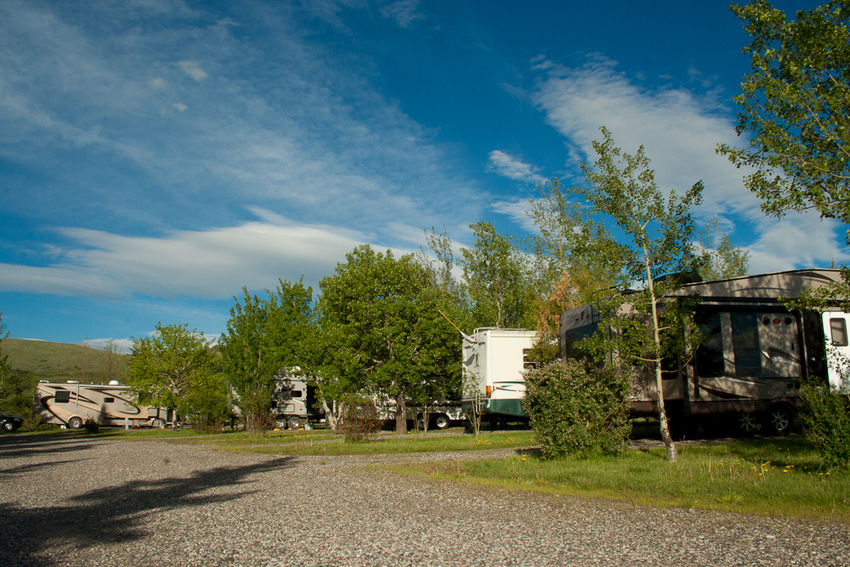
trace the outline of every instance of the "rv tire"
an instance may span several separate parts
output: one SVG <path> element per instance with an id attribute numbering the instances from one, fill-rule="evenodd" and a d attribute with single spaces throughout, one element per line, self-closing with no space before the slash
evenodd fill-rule
<path id="1" fill-rule="evenodd" d="M 11 422 L 5 422 L 3 426 L 6 431 L 10 432 L 14 431 L 15 427 L 13 423 Z"/>
<path id="2" fill-rule="evenodd" d="M 769 431 L 775 435 L 784 435 L 788 433 L 793 422 L 793 413 L 788 405 L 779 404 L 770 408 L 766 416 L 766 424 Z"/>
<path id="3" fill-rule="evenodd" d="M 301 422 L 300 418 L 296 416 L 291 416 L 293 417 L 288 418 L 288 425 L 289 429 L 294 430 L 298 430 L 301 426 Z"/>
<path id="4" fill-rule="evenodd" d="M 450 426 L 450 421 L 449 417 L 444 414 L 439 414 L 434 417 L 434 424 L 437 429 L 446 429 Z"/>
<path id="5" fill-rule="evenodd" d="M 287 428 L 288 424 L 287 420 L 284 418 L 276 418 L 274 424 L 275 428 L 282 430 Z"/>
<path id="6" fill-rule="evenodd" d="M 754 413 L 745 411 L 737 414 L 737 424 L 739 433 L 747 436 L 755 434 L 756 429 L 758 425 L 758 421 Z"/>
<path id="7" fill-rule="evenodd" d="M 74 417 L 70 418 L 67 423 L 68 428 L 71 429 L 79 429 L 82 427 L 83 423 L 82 419 L 79 417 Z"/>
<path id="8" fill-rule="evenodd" d="M 155 418 L 152 422 L 152 427 L 155 428 L 163 428 L 166 424 L 165 420 L 164 420 L 160 418 Z"/>

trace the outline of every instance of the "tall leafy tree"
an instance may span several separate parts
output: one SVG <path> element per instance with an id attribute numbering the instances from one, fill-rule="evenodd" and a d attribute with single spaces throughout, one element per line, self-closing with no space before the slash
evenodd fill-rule
<path id="1" fill-rule="evenodd" d="M 540 234 L 530 237 L 529 244 L 533 259 L 536 295 L 536 328 L 540 336 L 530 357 L 543 361 L 553 360 L 561 353 L 557 343 L 560 315 L 566 310 L 594 301 L 604 291 L 625 283 L 621 266 L 608 260 L 619 256 L 619 245 L 601 223 L 586 215 L 586 209 L 581 203 L 568 199 L 572 190 L 564 187 L 557 178 L 541 187 L 539 198 L 529 201 L 530 207 L 528 213 Z"/>
<path id="2" fill-rule="evenodd" d="M 168 407 L 178 407 L 185 408 L 184 400 L 196 383 L 204 381 L 207 376 L 216 372 L 218 365 L 217 355 L 202 332 L 188 329 L 188 324 L 163 325 L 160 321 L 156 326 L 156 332 L 152 336 L 136 339 L 134 338 L 131 357 L 128 363 L 128 382 L 136 391 L 148 394 L 153 404 Z"/>
<path id="3" fill-rule="evenodd" d="M 846 225 L 850 224 L 850 77 L 850 32 L 848 28 L 850 0 L 831 0 L 810 11 L 797 11 L 795 20 L 788 20 L 785 13 L 764 0 L 755 0 L 745 5 L 733 5 L 729 8 L 741 19 L 752 41 L 743 51 L 752 57 L 751 72 L 744 77 L 741 94 L 735 99 L 740 108 L 737 133 L 750 135 L 749 147 L 739 148 L 724 143 L 717 150 L 740 168 L 747 165 L 756 171 L 744 178 L 746 186 L 763 200 L 762 209 L 769 215 L 781 217 L 789 211 L 815 210 L 823 218 L 834 218 Z M 817 308 L 836 301 L 850 309 L 850 269 L 843 267 L 840 282 L 803 295 L 801 303 Z M 850 245 L 850 230 L 845 240 Z"/>
<path id="4" fill-rule="evenodd" d="M 327 344 L 334 344 L 328 352 L 330 369 L 337 379 L 335 386 L 339 391 L 370 392 L 395 398 L 397 410 L 396 431 L 406 432 L 406 401 L 412 397 L 420 396 L 435 383 L 444 384 L 446 379 L 457 380 L 459 351 L 454 331 L 438 312 L 452 304 L 449 295 L 433 284 L 432 275 L 410 254 L 396 259 L 390 250 L 385 253 L 375 252 L 369 245 L 362 245 L 346 255 L 346 262 L 338 264 L 334 274 L 320 281 L 321 295 L 319 303 L 321 328 Z M 441 375 L 443 380 L 434 380 Z"/>
<path id="5" fill-rule="evenodd" d="M 850 195 L 847 190 L 850 176 L 850 35 L 847 24 L 850 17 L 850 0 L 832 0 L 811 11 L 797 11 L 796 20 L 788 21 L 784 12 L 774 8 L 766 0 L 756 0 L 744 6 L 732 5 L 731 9 L 743 22 L 753 41 L 743 50 L 752 57 L 752 71 L 745 76 L 741 93 L 735 100 L 741 107 L 737 129 L 739 135 L 749 133 L 751 137 L 748 148 L 738 148 L 723 144 L 718 151 L 738 166 L 752 166 L 756 171 L 745 178 L 745 184 L 763 200 L 762 208 L 769 214 L 780 217 L 790 210 L 799 211 L 814 208 L 823 218 L 835 218 L 850 225 Z"/>
<path id="6" fill-rule="evenodd" d="M 274 375 L 288 367 L 302 364 L 306 349 L 305 342 L 312 330 L 312 288 L 303 286 L 303 280 L 294 283 L 281 279 L 275 291 L 267 291 L 267 299 L 252 294 L 244 287 L 242 299 L 236 298 L 227 325 L 227 332 L 222 335 L 219 342 L 223 371 L 240 396 L 240 406 L 248 419 L 248 423 L 252 430 L 262 426 L 266 420 L 260 419 L 262 414 L 268 411 Z"/>
<path id="7" fill-rule="evenodd" d="M 518 245 L 508 236 L 499 234 L 491 223 L 480 222 L 470 225 L 476 237 L 474 248 L 462 248 L 459 263 L 463 270 L 464 281 L 471 304 L 471 309 L 476 326 L 492 326 L 506 328 L 519 328 L 533 325 L 534 319 L 532 308 L 535 296 L 530 275 L 528 259 L 520 250 Z"/>
<path id="8" fill-rule="evenodd" d="M 654 373 L 661 433 L 671 462 L 677 461 L 677 451 L 671 436 L 663 397 L 662 360 L 674 347 L 685 348 L 675 342 L 679 333 L 671 332 L 670 325 L 663 320 L 658 306 L 671 283 L 658 281 L 660 275 L 689 270 L 692 265 L 691 249 L 695 223 L 690 215 L 690 208 L 701 203 L 702 182 L 697 183 L 682 196 L 672 191 L 665 197 L 657 186 L 653 171 L 641 145 L 633 157 L 617 148 L 609 131 L 602 127 L 603 142 L 592 142 L 598 158 L 593 165 L 584 163 L 582 168 L 590 187 L 578 190 L 590 206 L 592 212 L 606 216 L 614 221 L 627 239 L 626 246 L 618 250 L 619 257 L 608 260 L 619 265 L 630 281 L 641 282 L 641 291 L 628 295 L 615 295 L 608 307 L 613 313 L 627 300 L 637 313 L 643 313 L 644 317 L 627 316 L 611 322 L 620 328 L 617 350 L 629 365 L 645 366 Z M 611 344 L 602 344 L 598 352 L 611 352 Z M 666 328 L 669 341 L 663 341 Z M 674 310 L 668 309 L 667 314 L 672 315 Z"/>

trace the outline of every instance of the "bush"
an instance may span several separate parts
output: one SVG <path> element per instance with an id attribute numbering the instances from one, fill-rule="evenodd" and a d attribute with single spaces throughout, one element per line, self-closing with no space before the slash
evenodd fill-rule
<path id="1" fill-rule="evenodd" d="M 373 400 L 365 397 L 353 394 L 348 394 L 341 397 L 340 403 L 343 407 L 340 426 L 346 442 L 361 442 L 367 440 L 383 428 L 384 422 L 379 417 L 377 408 Z"/>
<path id="2" fill-rule="evenodd" d="M 629 407 L 628 397 L 630 385 L 627 378 L 610 371 L 587 366 L 585 362 L 576 360 L 558 361 L 545 367 L 528 371 L 525 378 L 526 392 L 523 404 L 542 447 L 544 458 L 553 458 L 568 454 L 583 456 L 595 454 L 618 454 L 627 448 L 631 425 L 628 419 Z"/>
<path id="3" fill-rule="evenodd" d="M 83 426 L 87 433 L 91 434 L 95 434 L 99 432 L 100 423 L 92 417 L 87 417 L 84 422 Z"/>
<path id="4" fill-rule="evenodd" d="M 239 404 L 245 419 L 245 426 L 251 435 L 262 435 L 271 430 L 274 424 L 274 416 L 271 411 L 271 391 L 270 387 L 256 384 L 247 388 L 241 395 Z"/>
<path id="5" fill-rule="evenodd" d="M 806 437 L 815 445 L 825 464 L 829 467 L 850 468 L 850 394 L 824 384 L 805 384 L 801 391 L 804 407 L 801 417 L 804 424 Z"/>

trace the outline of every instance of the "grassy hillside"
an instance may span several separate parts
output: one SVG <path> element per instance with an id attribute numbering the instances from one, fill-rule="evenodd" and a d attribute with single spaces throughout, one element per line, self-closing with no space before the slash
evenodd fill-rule
<path id="1" fill-rule="evenodd" d="M 2 354 L 7 355 L 11 370 L 16 374 L 42 380 L 56 381 L 79 380 L 83 382 L 105 382 L 116 378 L 124 382 L 125 376 L 124 369 L 127 355 L 112 354 L 112 361 L 109 360 L 110 353 L 82 345 L 7 338 L 1 341 Z"/>

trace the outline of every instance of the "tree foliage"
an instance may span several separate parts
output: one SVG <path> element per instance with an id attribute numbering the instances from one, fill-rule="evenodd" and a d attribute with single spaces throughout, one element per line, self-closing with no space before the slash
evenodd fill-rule
<path id="1" fill-rule="evenodd" d="M 308 357 L 310 349 L 307 345 L 315 333 L 312 288 L 303 286 L 303 280 L 295 283 L 279 279 L 279 284 L 275 291 L 267 291 L 268 297 L 264 299 L 250 293 L 244 287 L 242 299 L 234 297 L 235 305 L 231 309 L 226 332 L 221 336 L 219 343 L 224 373 L 238 394 L 240 407 L 246 418 L 248 427 L 255 434 L 272 423 L 268 416 L 272 384 L 275 375 L 288 367 L 304 364 Z"/>
<path id="2" fill-rule="evenodd" d="M 458 263 L 463 269 L 464 282 L 470 301 L 472 315 L 476 327 L 523 328 L 533 324 L 533 307 L 534 295 L 527 257 L 520 250 L 518 245 L 511 237 L 499 234 L 491 223 L 479 222 L 469 226 L 475 234 L 475 244 L 473 248 L 463 248 Z"/>
<path id="3" fill-rule="evenodd" d="M 718 234 L 718 221 L 715 217 L 697 235 L 697 243 L 699 255 L 699 274 L 703 280 L 710 281 L 739 277 L 748 275 L 750 253 L 733 244 L 731 240 L 727 234 Z"/>
<path id="4" fill-rule="evenodd" d="M 788 210 L 800 211 L 813 208 L 824 218 L 835 218 L 845 224 L 850 223 L 850 195 L 847 188 L 850 174 L 850 35 L 847 25 L 850 14 L 850 1 L 832 0 L 811 11 L 797 11 L 796 20 L 787 21 L 784 11 L 773 8 L 766 0 L 755 0 L 744 6 L 732 5 L 731 9 L 742 21 L 753 41 L 743 51 L 752 57 L 752 71 L 744 77 L 741 95 L 735 98 L 741 109 L 736 130 L 738 134 L 749 133 L 751 137 L 748 148 L 737 148 L 724 144 L 717 149 L 736 165 L 754 167 L 757 171 L 745 178 L 745 184 L 763 200 L 762 209 L 770 215 L 781 216 Z"/>
<path id="5" fill-rule="evenodd" d="M 190 331 L 187 324 L 164 325 L 160 322 L 156 326 L 156 333 L 149 337 L 134 339 L 131 358 L 128 363 L 128 383 L 138 392 L 147 394 L 152 404 L 167 407 L 177 407 L 183 412 L 192 413 L 193 407 L 186 401 L 193 399 L 197 389 L 209 383 L 211 375 L 217 372 L 218 361 L 216 353 L 211 347 L 209 340 L 197 329 Z"/>
<path id="6" fill-rule="evenodd" d="M 344 392 L 369 393 L 395 400 L 397 409 L 396 430 L 406 432 L 406 400 L 412 398 L 422 400 L 455 389 L 459 374 L 459 350 L 454 330 L 439 313 L 454 308 L 450 295 L 434 285 L 431 275 L 411 254 L 395 259 L 391 251 L 376 253 L 369 245 L 362 245 L 346 255 L 346 262 L 338 264 L 334 274 L 321 280 L 320 324 L 325 343 L 334 345 L 328 352 L 327 372 L 335 375 L 336 383 L 325 385 L 336 400 Z"/>
<path id="7" fill-rule="evenodd" d="M 628 280 L 640 283 L 640 290 L 629 294 L 613 294 L 604 311 L 614 316 L 608 323 L 619 331 L 616 335 L 616 349 L 628 369 L 632 366 L 645 367 L 654 374 L 661 431 L 671 463 L 677 460 L 677 452 L 670 433 L 663 397 L 662 360 L 675 346 L 685 347 L 677 338 L 684 334 L 666 324 L 659 306 L 664 295 L 678 283 L 676 278 L 661 280 L 660 275 L 686 272 L 692 268 L 693 260 L 691 249 L 694 229 L 690 208 L 701 203 L 702 181 L 680 196 L 673 190 L 665 197 L 657 186 L 653 171 L 641 145 L 633 157 L 617 148 L 609 131 L 602 127 L 603 142 L 594 141 L 593 146 L 598 158 L 594 165 L 583 163 L 582 168 L 590 187 L 576 189 L 589 205 L 592 213 L 600 214 L 613 220 L 626 237 L 625 246 L 618 249 L 618 257 L 606 260 L 619 265 Z M 615 350 L 608 339 L 601 332 L 596 338 L 596 354 L 608 354 Z M 622 307 L 628 301 L 632 313 L 623 313 Z M 678 312 L 674 320 L 684 321 L 683 312 Z M 668 307 L 667 314 L 674 311 Z"/>

